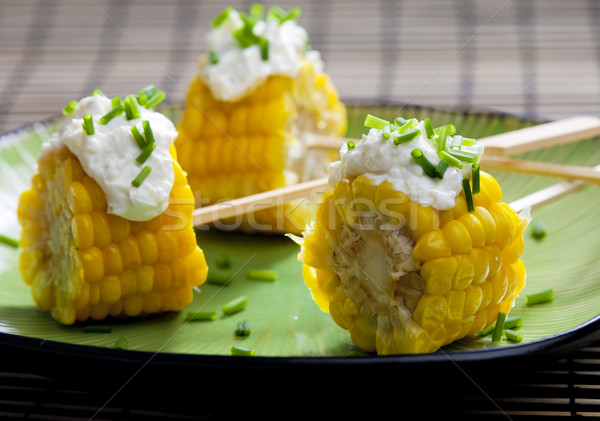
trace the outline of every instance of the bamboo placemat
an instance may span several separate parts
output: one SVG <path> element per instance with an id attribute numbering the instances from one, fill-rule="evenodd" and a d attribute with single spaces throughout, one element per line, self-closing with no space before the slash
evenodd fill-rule
<path id="1" fill-rule="evenodd" d="M 538 119 L 554 119 L 600 112 L 600 2 L 592 0 L 439 0 L 301 0 L 294 2 L 287 0 L 276 3 L 285 8 L 299 6 L 303 12 L 300 22 L 309 32 L 312 47 L 321 51 L 327 69 L 344 100 L 349 103 L 405 103 L 437 107 L 453 107 L 515 114 Z M 182 0 L 1 0 L 0 5 L 0 133 L 56 115 L 70 100 L 78 99 L 99 87 L 109 95 L 122 95 L 153 83 L 167 92 L 168 103 L 182 103 L 189 82 L 196 69 L 197 58 L 204 50 L 203 35 L 211 19 L 226 5 L 247 9 L 252 1 Z M 458 400 L 465 408 L 465 412 L 508 419 L 544 415 L 553 419 L 566 416 L 600 416 L 600 341 L 572 355 L 517 379 L 479 385 L 478 389 L 459 393 Z M 102 403 L 103 397 L 26 373 L 0 373 L 0 416 L 45 419 L 88 419 Z M 198 419 L 175 408 L 166 413 L 144 405 L 132 407 L 108 405 L 101 414 L 101 419 Z M 418 411 L 426 415 L 428 409 L 421 406 Z M 407 413 L 418 410 L 408 404 Z M 402 414 L 402 407 L 389 413 Z"/>

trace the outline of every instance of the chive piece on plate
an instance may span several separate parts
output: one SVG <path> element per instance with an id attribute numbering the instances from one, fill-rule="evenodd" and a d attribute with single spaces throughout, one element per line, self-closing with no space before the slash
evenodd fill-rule
<path id="1" fill-rule="evenodd" d="M 506 317 L 506 313 L 502 312 L 498 312 L 497 319 L 495 323 L 495 327 L 493 332 L 492 341 L 495 342 L 499 342 L 502 336 L 502 335 L 504 328 L 504 324 Z"/>
<path id="2" fill-rule="evenodd" d="M 521 342 L 523 338 L 522 334 L 509 329 L 505 329 L 504 332 L 505 337 L 509 340 L 513 342 Z"/>
<path id="3" fill-rule="evenodd" d="M 223 310 L 224 314 L 229 315 L 239 312 L 245 309 L 245 308 L 247 304 L 247 300 L 245 296 L 242 296 L 230 301 L 223 306 Z"/>
<path id="4" fill-rule="evenodd" d="M 211 321 L 216 320 L 217 316 L 217 312 L 215 311 L 210 310 L 208 311 L 199 311 L 191 312 L 191 311 L 186 314 L 185 319 L 187 321 Z"/>
<path id="5" fill-rule="evenodd" d="M 136 177 L 132 182 L 132 186 L 136 187 L 136 188 L 140 186 L 148 176 L 151 172 L 151 167 L 147 166 L 145 166 Z"/>
<path id="6" fill-rule="evenodd" d="M 114 348 L 121 349 L 127 349 L 128 347 L 128 342 L 126 338 L 119 338 L 115 341 Z"/>
<path id="7" fill-rule="evenodd" d="M 469 212 L 473 212 L 475 211 L 471 187 L 468 179 L 464 177 L 463 182 L 463 187 L 466 201 Z"/>
<path id="8" fill-rule="evenodd" d="M 94 126 L 91 114 L 87 114 L 83 116 L 83 122 L 82 126 L 87 135 L 93 135 L 95 132 Z"/>
<path id="9" fill-rule="evenodd" d="M 547 228 L 546 224 L 541 221 L 537 220 L 533 220 L 531 226 L 531 234 L 533 238 L 540 240 L 544 238 L 547 234 Z"/>
<path id="10" fill-rule="evenodd" d="M 222 253 L 219 257 L 216 262 L 217 266 L 222 269 L 227 269 L 231 268 L 232 264 L 232 261 L 230 256 L 226 253 Z"/>
<path id="11" fill-rule="evenodd" d="M 0 243 L 7 245 L 14 248 L 18 248 L 20 247 L 20 243 L 18 240 L 8 237 L 4 235 L 0 234 Z"/>
<path id="12" fill-rule="evenodd" d="M 267 270 L 253 269 L 248 271 L 247 276 L 250 279 L 266 281 L 274 281 L 276 280 L 278 275 L 276 271 L 274 270 Z"/>
<path id="13" fill-rule="evenodd" d="M 548 289 L 537 293 L 531 294 L 526 296 L 526 305 L 529 306 L 543 303 L 550 302 L 554 300 L 554 293 L 553 289 Z"/>
<path id="14" fill-rule="evenodd" d="M 250 324 L 248 320 L 244 320 L 240 322 L 239 321 L 235 330 L 236 337 L 237 336 L 249 336 L 251 333 L 251 328 Z"/>
<path id="15" fill-rule="evenodd" d="M 86 333 L 111 333 L 113 328 L 109 325 L 89 325 L 84 328 Z"/>
<path id="16" fill-rule="evenodd" d="M 510 316 L 512 317 L 508 317 L 505 319 L 504 328 L 507 329 L 513 329 L 519 327 L 521 327 L 523 323 L 523 320 L 521 316 Z"/>
<path id="17" fill-rule="evenodd" d="M 253 356 L 255 355 L 255 351 L 251 349 L 236 346 L 232 346 L 230 351 L 231 355 L 240 356 Z"/>
<path id="18" fill-rule="evenodd" d="M 219 285 L 228 285 L 231 281 L 232 277 L 229 273 L 217 272 L 210 270 L 209 271 L 206 281 L 207 283 Z"/>

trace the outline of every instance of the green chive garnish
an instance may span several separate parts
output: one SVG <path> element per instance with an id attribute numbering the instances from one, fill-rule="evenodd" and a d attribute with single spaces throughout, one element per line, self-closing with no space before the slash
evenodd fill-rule
<path id="1" fill-rule="evenodd" d="M 238 336 L 249 336 L 251 333 L 251 328 L 250 324 L 248 320 L 242 320 L 244 321 L 238 323 L 236 328 L 235 333 Z"/>
<path id="2" fill-rule="evenodd" d="M 459 135 L 455 135 L 452 139 L 452 141 L 450 145 L 450 149 L 456 150 L 460 150 L 462 146 L 463 137 Z"/>
<path id="3" fill-rule="evenodd" d="M 420 136 L 421 132 L 419 129 L 412 129 L 398 136 L 395 136 L 393 139 L 394 144 L 397 145 L 410 141 L 419 136 Z"/>
<path id="4" fill-rule="evenodd" d="M 502 336 L 502 335 L 504 328 L 504 324 L 506 317 L 506 313 L 502 312 L 499 312 L 497 318 L 494 329 L 492 339 L 493 342 L 499 342 Z"/>
<path id="5" fill-rule="evenodd" d="M 411 153 L 413 160 L 422 167 L 424 172 L 429 176 L 435 179 L 438 175 L 436 168 L 426 157 L 420 149 L 414 149 Z"/>
<path id="6" fill-rule="evenodd" d="M 415 118 L 407 120 L 397 129 L 399 135 L 400 134 L 405 133 L 407 130 L 412 129 L 416 129 L 418 125 L 418 122 Z"/>
<path id="7" fill-rule="evenodd" d="M 447 150 L 446 142 L 448 134 L 448 128 L 447 126 L 443 126 L 440 130 L 438 139 L 437 140 L 437 151 L 438 155 Z"/>
<path id="8" fill-rule="evenodd" d="M 105 95 L 100 89 L 99 89 L 95 89 L 92 93 L 92 95 L 106 96 Z"/>
<path id="9" fill-rule="evenodd" d="M 137 99 L 132 95 L 128 95 L 125 99 L 123 104 L 126 116 L 128 120 L 139 118 L 141 114 L 138 107 Z"/>
<path id="10" fill-rule="evenodd" d="M 107 124 L 109 121 L 118 116 L 122 114 L 123 114 L 124 108 L 120 105 L 119 105 L 115 108 L 114 108 L 106 114 L 99 119 L 99 123 L 103 125 Z"/>
<path id="11" fill-rule="evenodd" d="M 146 143 L 154 143 L 155 141 L 152 130 L 150 124 L 148 120 L 144 120 L 142 123 Z"/>
<path id="12" fill-rule="evenodd" d="M 473 164 L 472 167 L 472 192 L 474 196 L 480 192 L 480 168 L 479 164 Z"/>
<path id="13" fill-rule="evenodd" d="M 64 107 L 63 111 L 62 111 L 64 115 L 69 115 L 75 109 L 78 104 L 78 102 L 76 101 L 70 101 L 66 107 Z"/>
<path id="14" fill-rule="evenodd" d="M 150 109 L 151 109 L 155 107 L 163 101 L 166 96 L 166 95 L 164 91 L 157 91 L 147 99 L 146 103 L 144 104 L 145 108 Z"/>
<path id="15" fill-rule="evenodd" d="M 440 161 L 436 167 L 436 171 L 439 178 L 443 178 L 445 173 L 449 166 L 449 165 L 446 161 L 442 160 L 440 160 Z"/>
<path id="16" fill-rule="evenodd" d="M 493 323 L 493 324 L 483 329 L 476 333 L 475 334 L 476 336 L 480 336 L 481 337 L 486 336 L 493 332 L 495 329 L 495 323 Z"/>
<path id="17" fill-rule="evenodd" d="M 389 121 L 384 120 L 369 114 L 366 118 L 364 124 L 364 126 L 369 128 L 376 129 L 383 129 L 385 126 L 390 124 Z"/>
<path id="18" fill-rule="evenodd" d="M 111 333 L 113 328 L 109 325 L 90 325 L 85 327 L 84 331 L 87 333 Z"/>
<path id="19" fill-rule="evenodd" d="M 131 183 L 135 188 L 139 187 L 148 176 L 151 172 L 151 168 L 149 166 L 145 166 Z"/>
<path id="20" fill-rule="evenodd" d="M 248 271 L 247 276 L 250 279 L 266 281 L 274 281 L 276 280 L 278 275 L 276 271 L 274 270 L 264 270 L 254 269 Z"/>
<path id="21" fill-rule="evenodd" d="M 439 155 L 440 159 L 453 167 L 462 168 L 462 164 L 461 161 L 451 155 L 446 151 L 443 151 L 439 153 Z"/>
<path id="22" fill-rule="evenodd" d="M 505 335 L 507 339 L 513 342 L 521 342 L 523 338 L 522 334 L 509 329 L 505 329 L 504 331 L 504 335 Z"/>
<path id="23" fill-rule="evenodd" d="M 230 351 L 231 355 L 240 356 L 252 356 L 256 355 L 254 350 L 236 346 L 232 346 Z"/>
<path id="24" fill-rule="evenodd" d="M 478 155 L 475 153 L 459 150 L 454 150 L 450 149 L 448 153 L 458 159 L 464 162 L 471 163 L 477 163 Z"/>
<path id="25" fill-rule="evenodd" d="M 426 133 L 428 139 L 433 139 L 431 138 L 435 137 L 435 133 L 432 126 L 430 119 L 431 118 L 426 118 L 423 120 L 424 124 Z"/>
<path id="26" fill-rule="evenodd" d="M 188 312 L 185 317 L 186 322 L 187 321 L 211 321 L 216 320 L 217 316 L 217 312 L 215 311 L 197 311 L 195 312 Z"/>
<path id="27" fill-rule="evenodd" d="M 211 25 L 212 28 L 216 28 L 220 26 L 229 16 L 233 9 L 232 7 L 226 7 L 223 11 L 212 20 Z"/>
<path id="28" fill-rule="evenodd" d="M 111 104 L 113 108 L 122 107 L 122 105 L 121 98 L 118 96 L 111 99 Z"/>
<path id="29" fill-rule="evenodd" d="M 261 57 L 263 61 L 267 61 L 269 58 L 269 43 L 267 39 L 262 37 L 259 40 L 258 44 L 261 52 Z"/>
<path id="30" fill-rule="evenodd" d="M 133 134 L 134 139 L 142 151 L 146 146 L 146 141 L 142 134 L 140 133 L 138 128 L 136 126 L 132 126 L 131 130 L 132 136 Z"/>
<path id="31" fill-rule="evenodd" d="M 14 248 L 19 248 L 20 246 L 20 242 L 17 240 L 0 234 L 0 243 L 10 246 Z"/>
<path id="32" fill-rule="evenodd" d="M 140 165 L 147 161 L 147 160 L 150 156 L 156 147 L 156 142 L 151 142 L 153 143 L 148 143 L 136 159 L 136 160 Z"/>
<path id="33" fill-rule="evenodd" d="M 523 320 L 521 316 L 510 316 L 512 317 L 508 317 L 505 319 L 504 328 L 507 329 L 513 329 L 519 327 L 521 327 L 523 323 Z"/>
<path id="34" fill-rule="evenodd" d="M 264 6 L 261 4 L 254 4 L 250 7 L 249 12 L 250 16 L 256 21 L 262 20 L 264 15 Z"/>
<path id="35" fill-rule="evenodd" d="M 462 145 L 467 146 L 473 146 L 476 144 L 476 140 L 472 138 L 467 138 L 463 137 L 462 140 Z"/>
<path id="36" fill-rule="evenodd" d="M 84 119 L 82 126 L 87 135 L 92 135 L 95 133 L 94 126 L 91 114 L 87 114 L 83 116 L 83 121 Z"/>
<path id="37" fill-rule="evenodd" d="M 289 20 L 295 20 L 301 15 L 301 11 L 296 7 L 287 12 L 282 9 L 278 6 L 274 6 L 268 10 L 266 20 L 274 20 L 272 19 L 278 20 L 280 25 L 285 22 Z"/>
<path id="38" fill-rule="evenodd" d="M 531 233 L 532 237 L 538 240 L 542 239 L 547 235 L 548 229 L 547 225 L 543 222 L 538 220 L 533 220 L 531 226 Z"/>
<path id="39" fill-rule="evenodd" d="M 383 129 L 383 130 L 382 136 L 387 140 L 389 139 L 391 135 L 391 131 L 393 126 L 391 125 L 386 125 Z"/>
<path id="40" fill-rule="evenodd" d="M 232 264 L 232 263 L 231 259 L 229 255 L 225 253 L 224 253 L 219 256 L 219 257 L 216 262 L 217 266 L 222 269 L 227 269 L 231 268 Z"/>
<path id="41" fill-rule="evenodd" d="M 439 135 L 442 128 L 445 127 L 446 127 L 447 131 L 447 135 L 453 135 L 456 133 L 456 129 L 455 126 L 451 124 L 447 124 L 447 125 L 434 128 L 434 133 Z"/>
<path id="42" fill-rule="evenodd" d="M 142 96 L 142 95 L 148 98 L 156 94 L 158 90 L 157 89 L 155 85 L 152 84 L 147 86 L 138 92 L 138 95 Z"/>
<path id="43" fill-rule="evenodd" d="M 208 283 L 224 286 L 229 284 L 231 281 L 231 275 L 227 273 L 217 272 L 210 270 L 209 270 L 206 281 Z"/>
<path id="44" fill-rule="evenodd" d="M 210 51 L 209 54 L 209 60 L 211 64 L 218 64 L 219 60 L 219 58 L 218 54 L 214 51 Z"/>
<path id="45" fill-rule="evenodd" d="M 464 180 L 463 178 L 463 189 L 465 193 L 465 197 L 467 205 L 469 212 L 473 212 L 475 211 L 474 206 L 471 187 L 470 186 L 469 180 L 465 178 Z"/>
<path id="46" fill-rule="evenodd" d="M 554 297 L 554 293 L 553 289 L 548 289 L 538 293 L 529 295 L 526 296 L 526 305 L 529 306 L 549 302 L 553 301 Z"/>
<path id="47" fill-rule="evenodd" d="M 398 126 L 399 127 L 405 124 L 409 120 L 407 120 L 402 117 L 396 117 L 394 120 L 394 124 Z"/>
<path id="48" fill-rule="evenodd" d="M 120 338 L 115 341 L 114 348 L 121 349 L 127 349 L 128 345 L 128 342 L 126 338 Z"/>
<path id="49" fill-rule="evenodd" d="M 349 141 L 348 140 L 347 145 L 348 150 L 354 149 L 355 147 L 355 142 L 351 141 Z"/>
<path id="50" fill-rule="evenodd" d="M 245 309 L 246 305 L 247 305 L 247 301 L 246 297 L 242 296 L 241 296 L 227 303 L 223 306 L 223 310 L 224 314 L 229 315 L 239 312 Z"/>

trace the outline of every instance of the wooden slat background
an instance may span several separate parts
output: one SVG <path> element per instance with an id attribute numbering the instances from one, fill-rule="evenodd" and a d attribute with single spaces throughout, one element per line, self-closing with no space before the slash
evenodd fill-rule
<path id="1" fill-rule="evenodd" d="M 297 5 L 304 11 L 300 21 L 310 34 L 312 47 L 321 51 L 327 69 L 346 103 L 371 103 L 388 102 L 506 112 L 532 118 L 553 119 L 585 114 L 600 115 L 600 2 L 596 0 L 354 0 L 287 0 L 277 3 L 286 9 Z M 55 115 L 71 100 L 80 98 L 98 87 L 110 95 L 124 95 L 153 82 L 167 92 L 168 102 L 182 103 L 199 54 L 204 51 L 203 35 L 211 19 L 227 4 L 246 10 L 252 1 L 182 0 L 0 0 L 0 133 Z M 458 395 L 467 414 L 508 419 L 544 415 L 549 418 L 600 416 L 600 342 L 596 342 L 569 357 L 535 370 L 510 383 L 510 376 Z M 89 419 L 103 403 L 102 398 L 28 373 L 0 373 L 0 415 L 7 418 L 66 419 Z M 199 419 L 173 408 L 165 414 L 145 407 L 106 406 L 98 419 Z M 419 413 L 436 412 L 434 395 L 432 408 L 420 407 Z M 390 413 L 403 414 L 401 405 Z"/>

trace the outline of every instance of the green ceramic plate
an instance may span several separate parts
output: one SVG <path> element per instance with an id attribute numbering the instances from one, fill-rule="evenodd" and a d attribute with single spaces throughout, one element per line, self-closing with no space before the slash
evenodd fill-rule
<path id="1" fill-rule="evenodd" d="M 257 357 L 264 357 L 263 364 L 284 356 L 312 364 L 323 362 L 336 364 L 352 355 L 357 364 L 377 364 L 381 357 L 365 356 L 352 346 L 347 333 L 336 326 L 329 316 L 318 309 L 303 282 L 300 263 L 296 259 L 298 247 L 288 238 L 209 231 L 198 232 L 198 240 L 212 268 L 223 251 L 233 257 L 233 281 L 226 287 L 206 283 L 198 289 L 189 310 L 215 310 L 220 314 L 216 321 L 185 323 L 184 313 L 125 320 L 111 320 L 112 334 L 85 334 L 83 325 L 61 326 L 34 306 L 28 288 L 21 279 L 18 269 L 18 250 L 0 245 L 0 341 L 6 346 L 16 343 L 26 347 L 54 344 L 65 352 L 89 354 L 101 349 L 104 357 L 124 354 L 119 350 L 109 350 L 118 338 L 126 338 L 130 355 L 140 355 L 140 361 L 150 354 L 184 359 L 189 362 L 228 356 L 232 345 L 254 349 Z M 492 359 L 504 356 L 556 351 L 578 345 L 598 333 L 600 306 L 600 233 L 597 223 L 597 211 L 600 207 L 600 198 L 596 187 L 589 187 L 535 211 L 532 216 L 545 222 L 549 228 L 547 237 L 540 241 L 533 239 L 527 232 L 524 259 L 528 273 L 528 283 L 510 314 L 523 316 L 523 341 L 519 345 L 504 341 L 494 346 L 488 338 L 466 338 L 434 354 L 423 356 L 404 356 L 385 361 L 398 364 L 447 360 Z M 42 142 L 56 129 L 57 119 L 31 125 L 0 138 L 0 234 L 19 236 L 16 209 L 19 194 L 28 186 Z M 436 110 L 418 107 L 406 107 L 400 111 L 403 116 L 430 117 L 435 126 L 452 122 L 461 134 L 472 137 L 483 137 L 536 123 L 504 115 Z M 591 139 L 572 144 L 528 153 L 524 158 L 589 166 L 600 163 L 599 140 Z M 560 181 L 550 178 L 491 172 L 499 179 L 508 202 Z M 349 111 L 349 136 L 357 137 L 365 131 L 362 123 L 367 112 L 385 117 L 398 112 L 395 106 L 350 106 Z M 524 306 L 524 296 L 549 288 L 555 289 L 554 302 L 531 307 Z M 221 307 L 230 300 L 243 295 L 247 297 L 248 305 L 244 312 L 227 317 L 222 316 Z M 275 269 L 280 276 L 273 283 L 246 279 L 246 272 L 252 268 Z M 241 338 L 234 335 L 237 323 L 245 319 L 252 323 L 252 335 Z M 162 109 L 176 123 L 182 110 L 177 106 Z"/>

